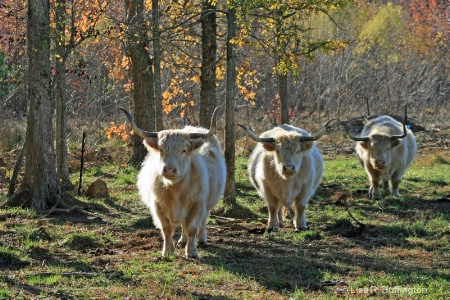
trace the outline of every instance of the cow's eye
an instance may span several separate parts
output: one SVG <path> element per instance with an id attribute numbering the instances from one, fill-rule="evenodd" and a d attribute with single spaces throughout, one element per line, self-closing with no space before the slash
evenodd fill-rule
<path id="1" fill-rule="evenodd" d="M 183 150 L 182 151 L 183 154 L 187 152 L 187 150 L 185 149 Z"/>

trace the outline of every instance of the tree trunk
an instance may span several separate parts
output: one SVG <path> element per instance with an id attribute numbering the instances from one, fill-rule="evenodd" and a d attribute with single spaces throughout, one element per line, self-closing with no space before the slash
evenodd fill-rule
<path id="1" fill-rule="evenodd" d="M 68 165 L 68 149 L 66 137 L 66 120 L 65 116 L 66 110 L 66 96 L 65 92 L 66 88 L 65 75 L 65 64 L 67 57 L 65 36 L 66 8 L 66 0 L 57 0 L 55 10 L 56 36 L 55 48 L 56 56 L 56 67 L 54 80 L 54 84 L 56 107 L 56 158 L 57 174 L 62 188 L 66 190 L 71 190 L 73 186 L 70 180 Z"/>
<path id="2" fill-rule="evenodd" d="M 153 49 L 154 57 L 153 61 L 154 65 L 154 83 L 155 105 L 156 131 L 160 131 L 164 129 L 163 124 L 162 112 L 162 108 L 161 71 L 161 50 L 159 30 L 159 9 L 158 0 L 152 0 L 152 21 L 153 29 L 152 27 L 153 39 Z"/>
<path id="3" fill-rule="evenodd" d="M 234 45 L 231 41 L 236 35 L 236 9 L 233 8 L 228 11 L 227 18 L 227 45 L 226 43 L 227 51 L 227 80 L 226 103 L 226 116 L 225 139 L 225 159 L 227 167 L 227 174 L 224 198 L 224 203 L 228 205 L 236 205 L 235 184 L 235 108 L 237 92 L 236 54 Z"/>
<path id="4" fill-rule="evenodd" d="M 202 38 L 201 36 L 202 46 L 202 59 L 200 81 L 201 81 L 200 102 L 200 126 L 208 128 L 210 124 L 210 118 L 215 106 L 216 94 L 216 54 L 217 50 L 216 31 L 217 27 L 216 20 L 216 11 L 215 13 L 216 6 L 215 1 L 207 0 L 203 2 L 203 6 L 201 16 Z"/>
<path id="5" fill-rule="evenodd" d="M 287 74 L 279 74 L 278 77 L 278 88 L 280 100 L 281 125 L 282 124 L 288 124 L 290 123 L 289 112 L 289 108 L 288 89 L 287 78 Z"/>
<path id="6" fill-rule="evenodd" d="M 280 118 L 281 124 L 289 124 L 289 106 L 288 95 L 287 74 L 287 70 L 278 69 L 278 94 L 280 98 Z M 283 26 L 283 13 L 280 9 L 276 13 L 277 18 L 276 31 L 276 44 L 277 42 L 276 55 L 277 63 L 280 64 L 285 58 L 283 57 L 286 51 L 287 45 L 285 38 L 285 32 Z"/>
<path id="7" fill-rule="evenodd" d="M 141 129 L 153 131 L 155 126 L 154 91 L 154 82 L 152 66 L 152 62 L 149 56 L 146 34 L 146 23 L 144 17 L 144 0 L 126 0 L 127 16 L 127 39 L 126 43 L 127 51 L 127 55 L 130 57 L 133 89 L 131 97 L 132 110 L 136 123 Z M 133 147 L 133 154 L 131 159 L 131 163 L 136 166 L 140 165 L 146 156 L 147 152 L 142 142 L 142 138 L 134 134 L 132 139 Z"/>
<path id="8" fill-rule="evenodd" d="M 37 210 L 45 210 L 57 204 L 60 198 L 58 179 L 55 166 L 52 120 L 54 107 L 50 93 L 50 51 L 49 0 L 28 0 L 28 7 L 27 37 L 28 45 L 28 107 L 26 141 L 26 151 L 25 172 L 21 188 L 8 202 L 7 204 L 29 206 Z"/>

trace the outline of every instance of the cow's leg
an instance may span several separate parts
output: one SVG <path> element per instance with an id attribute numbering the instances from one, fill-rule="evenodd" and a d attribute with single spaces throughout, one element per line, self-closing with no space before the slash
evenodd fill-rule
<path id="1" fill-rule="evenodd" d="M 399 185 L 401 181 L 400 179 L 394 180 L 393 178 L 392 183 L 392 188 L 391 195 L 394 196 L 400 197 L 401 195 L 399 193 Z"/>
<path id="2" fill-rule="evenodd" d="M 182 230 L 180 238 L 178 241 L 176 246 L 179 247 L 185 247 L 187 241 L 187 237 L 186 232 L 184 228 L 184 226 L 181 226 Z"/>
<path id="3" fill-rule="evenodd" d="M 394 173 L 391 179 L 392 190 L 391 191 L 391 195 L 394 196 L 400 197 L 401 196 L 399 193 L 399 185 L 400 183 L 404 172 L 397 172 L 399 171 L 395 172 Z"/>
<path id="4" fill-rule="evenodd" d="M 284 215 L 283 217 L 284 211 L 283 206 L 281 206 L 278 211 L 278 222 L 279 228 L 283 228 L 284 226 Z"/>
<path id="5" fill-rule="evenodd" d="M 164 256 L 171 254 L 173 254 L 175 249 L 174 244 L 173 238 L 174 228 L 168 221 L 164 221 L 164 223 L 161 219 L 162 232 L 163 234 L 164 244 L 162 254 Z"/>
<path id="6" fill-rule="evenodd" d="M 381 198 L 381 194 L 380 190 L 379 185 L 380 180 L 377 174 L 372 174 L 368 173 L 370 184 L 371 184 L 369 190 L 369 197 L 372 199 L 379 199 Z"/>
<path id="7" fill-rule="evenodd" d="M 306 219 L 305 208 L 306 210 L 306 205 L 299 205 L 298 207 L 294 208 L 295 212 L 295 216 L 294 221 L 295 231 L 306 230 L 307 228 Z"/>
<path id="8" fill-rule="evenodd" d="M 198 258 L 197 243 L 197 234 L 198 228 L 192 224 L 190 225 L 192 226 L 188 226 L 187 231 L 187 240 L 186 244 L 185 253 L 187 257 L 196 258 Z"/>
<path id="9" fill-rule="evenodd" d="M 386 196 L 390 191 L 389 186 L 389 184 L 388 180 L 383 180 L 383 192 Z"/>
<path id="10" fill-rule="evenodd" d="M 279 215 L 280 206 L 276 200 L 269 203 L 268 204 L 269 213 L 268 226 L 267 230 L 270 231 L 277 231 L 279 228 L 278 213 Z"/>
<path id="11" fill-rule="evenodd" d="M 312 190 L 307 188 L 303 188 L 299 195 L 296 198 L 293 205 L 294 211 L 294 223 L 295 229 L 296 231 L 305 230 L 307 229 L 306 219 L 306 215 L 305 210 L 308 203 L 313 193 L 313 191 Z"/>
<path id="12" fill-rule="evenodd" d="M 370 163 L 371 162 L 367 162 L 366 164 L 365 162 L 365 169 L 367 174 L 369 178 L 370 185 L 369 192 L 369 198 L 374 199 L 380 199 L 381 197 L 381 193 L 379 188 L 379 184 L 380 180 L 378 172 L 374 169 Z"/>
<path id="13" fill-rule="evenodd" d="M 278 220 L 279 215 L 280 205 L 278 200 L 270 191 L 269 187 L 265 187 L 264 192 L 265 190 L 264 197 L 263 197 L 267 202 L 269 213 L 268 224 L 267 231 L 277 231 L 279 228 L 279 218 Z"/>
<path id="14" fill-rule="evenodd" d="M 206 220 L 206 210 L 205 206 L 200 203 L 206 203 L 206 199 L 205 201 L 196 202 L 191 205 L 189 212 L 187 216 L 183 225 L 186 236 L 186 245 L 185 250 L 186 256 L 193 258 L 198 258 L 197 241 L 197 234 L 199 230 L 202 225 L 203 220 Z"/>
<path id="15" fill-rule="evenodd" d="M 201 223 L 199 228 L 197 236 L 199 246 L 206 246 L 207 244 L 207 239 L 206 222 L 206 217 Z"/>
<path id="16" fill-rule="evenodd" d="M 381 194 L 379 186 L 379 182 L 378 178 L 377 180 L 372 179 L 371 182 L 370 192 L 369 193 L 371 198 L 374 199 L 379 199 L 381 198 Z"/>

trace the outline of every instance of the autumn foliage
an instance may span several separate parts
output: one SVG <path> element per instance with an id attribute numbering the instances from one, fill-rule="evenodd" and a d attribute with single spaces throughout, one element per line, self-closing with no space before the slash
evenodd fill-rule
<path id="1" fill-rule="evenodd" d="M 362 113 L 366 97 L 378 103 L 389 103 L 397 99 L 411 102 L 421 108 L 442 102 L 448 95 L 450 61 L 446 55 L 450 47 L 450 2 L 442 0 L 344 1 L 243 1 L 238 8 L 238 35 L 232 42 L 237 50 L 237 91 L 236 108 L 256 109 L 267 118 L 276 118 L 277 73 L 289 74 L 289 106 L 295 108 L 299 101 L 304 101 L 307 107 L 316 107 L 318 102 L 331 113 L 335 113 L 338 101 Z M 76 1 L 67 6 L 67 22 L 63 40 L 69 53 L 65 72 L 67 84 L 67 111 L 71 118 L 96 118 L 108 122 L 117 117 L 114 108 L 117 104 L 127 105 L 133 86 L 129 72 L 131 64 L 124 47 L 127 29 L 124 0 L 96 1 Z M 180 114 L 196 119 L 199 108 L 201 54 L 199 17 L 202 9 L 201 1 L 165 1 L 159 1 L 160 17 L 162 92 L 162 110 L 166 123 L 179 118 Z M 0 101 L 3 116 L 26 115 L 26 88 L 23 82 L 26 66 L 26 1 L 6 0 L 0 6 L 0 57 Z M 226 82 L 226 12 L 234 2 L 217 2 L 218 15 L 218 41 L 216 75 L 217 101 L 222 103 Z M 145 1 L 148 51 L 152 53 L 151 44 L 152 34 L 151 1 Z M 120 126 L 113 124 L 108 131 L 110 136 L 119 136 Z M 59 57 L 52 55 L 53 68 Z M 52 22 L 52 34 L 58 35 Z M 53 11 L 57 1 L 50 2 Z M 327 13 L 322 13 L 324 7 L 328 7 Z M 388 79 L 392 86 L 382 81 Z"/>
<path id="2" fill-rule="evenodd" d="M 126 124 L 117 124 L 113 121 L 109 123 L 111 124 L 110 125 L 106 130 L 105 134 L 108 139 L 120 139 L 125 142 L 129 142 L 130 138 L 130 134 L 132 134 L 132 131 L 130 132 L 127 131 L 127 127 Z"/>

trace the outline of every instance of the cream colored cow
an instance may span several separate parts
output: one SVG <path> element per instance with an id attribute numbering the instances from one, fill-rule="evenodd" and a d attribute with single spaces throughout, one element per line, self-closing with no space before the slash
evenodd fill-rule
<path id="1" fill-rule="evenodd" d="M 390 192 L 390 195 L 399 196 L 399 186 L 406 169 L 411 163 L 416 155 L 417 147 L 416 141 L 412 132 L 406 126 L 407 113 L 405 107 L 405 118 L 403 124 L 388 116 L 380 116 L 369 121 L 364 127 L 359 137 L 353 136 L 346 125 L 344 124 L 349 135 L 353 140 L 357 141 L 355 149 L 357 157 L 367 173 L 370 182 L 369 195 L 372 199 L 381 199 L 381 194 L 379 186 L 381 180 L 385 193 Z M 392 184 L 389 190 L 389 180 Z"/>
<path id="2" fill-rule="evenodd" d="M 309 135 L 305 130 L 289 125 L 281 125 L 263 133 L 259 138 L 249 128 L 239 124 L 251 138 L 258 142 L 250 157 L 248 168 L 251 181 L 261 197 L 266 200 L 269 210 L 268 231 L 275 230 L 283 226 L 283 209 L 292 207 L 295 213 L 294 224 L 296 231 L 307 228 L 305 210 L 309 201 L 314 194 L 322 178 L 324 163 L 320 152 L 314 141 L 318 140 L 325 132 L 332 119 L 324 124 L 320 131 L 314 136 Z"/>
<path id="3" fill-rule="evenodd" d="M 135 133 L 143 137 L 145 146 L 149 152 L 139 173 L 137 186 L 143 201 L 150 209 L 155 226 L 161 230 L 164 239 L 163 256 L 174 252 L 173 234 L 176 227 L 182 226 L 182 235 L 178 242 L 180 246 L 185 246 L 185 252 L 188 257 L 198 257 L 197 243 L 202 244 L 207 244 L 206 220 L 210 212 L 215 206 L 223 194 L 226 180 L 226 167 L 219 142 L 215 135 L 215 121 L 218 109 L 214 111 L 209 131 L 203 128 L 188 126 L 179 130 L 165 130 L 158 132 L 148 132 L 138 128 L 130 114 L 126 110 L 121 109 L 127 116 Z"/>

